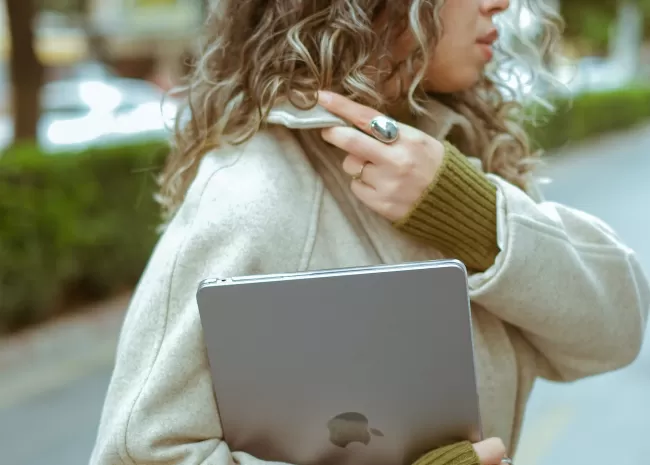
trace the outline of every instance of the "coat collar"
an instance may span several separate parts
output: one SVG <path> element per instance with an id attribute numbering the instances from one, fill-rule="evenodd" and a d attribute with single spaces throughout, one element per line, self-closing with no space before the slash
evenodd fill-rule
<path id="1" fill-rule="evenodd" d="M 339 126 L 349 126 L 347 122 L 331 113 L 319 105 L 307 110 L 297 108 L 287 100 L 276 105 L 270 112 L 267 118 L 267 123 L 284 126 L 291 129 L 316 129 Z M 456 128 L 467 134 L 473 133 L 472 125 L 467 119 L 436 100 L 430 100 L 424 105 L 432 117 L 422 117 L 418 118 L 416 125 L 422 131 L 440 140 L 446 139 L 452 129 Z"/>
<path id="2" fill-rule="evenodd" d="M 275 106 L 270 112 L 267 118 L 269 124 L 284 126 L 291 129 L 316 129 L 339 126 L 350 126 L 347 122 L 331 113 L 324 108 L 318 105 L 308 110 L 299 109 L 286 101 Z M 424 104 L 431 117 L 419 117 L 415 125 L 417 128 L 439 140 L 446 140 L 453 129 L 466 136 L 466 140 L 474 140 L 476 135 L 471 122 L 465 117 L 454 111 L 436 100 L 432 99 Z M 542 192 L 531 174 L 527 187 L 527 191 L 532 198 L 539 202 L 543 200 Z M 481 159 L 472 155 L 468 157 L 475 167 L 481 170 L 483 169 Z M 469 154 L 476 149 L 469 146 Z"/>

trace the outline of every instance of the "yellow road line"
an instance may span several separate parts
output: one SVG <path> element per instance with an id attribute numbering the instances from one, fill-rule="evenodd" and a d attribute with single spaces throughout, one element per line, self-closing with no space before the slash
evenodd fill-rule
<path id="1" fill-rule="evenodd" d="M 571 421 L 577 415 L 577 410 L 569 405 L 565 404 L 556 406 L 542 414 L 538 417 L 533 419 L 529 427 L 525 427 L 524 432 L 516 453 L 515 463 L 525 465 L 538 465 L 542 464 L 542 460 L 548 452 L 557 438 L 566 430 Z"/>

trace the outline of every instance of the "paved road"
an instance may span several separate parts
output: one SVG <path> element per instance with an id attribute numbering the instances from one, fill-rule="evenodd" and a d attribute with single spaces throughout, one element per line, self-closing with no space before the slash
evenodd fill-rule
<path id="1" fill-rule="evenodd" d="M 633 465 L 650 463 L 650 343 L 637 363 L 622 371 L 569 385 L 558 386 L 541 382 L 536 387 L 531 401 L 523 438 L 517 459 L 519 465 Z M 641 256 L 646 270 L 650 270 L 650 209 L 641 206 L 650 202 L 650 187 L 646 182 L 650 174 L 650 128 L 584 148 L 569 157 L 558 159 L 545 170 L 555 181 L 544 189 L 549 199 L 561 201 L 598 215 L 615 227 L 621 235 Z M 27 399 L 19 396 L 13 406 L 10 399 L 0 399 L 0 463 L 10 465 L 86 465 L 92 446 L 103 398 L 110 374 L 110 366 L 104 365 L 61 386 Z"/>
<path id="2" fill-rule="evenodd" d="M 530 401 L 518 461 L 522 465 L 633 465 L 650 463 L 650 336 L 648 338 L 640 356 L 633 365 L 617 372 L 566 385 L 538 381 Z M 650 272 L 650 196 L 650 126 L 648 128 L 582 147 L 569 156 L 550 164 L 544 172 L 554 181 L 544 188 L 548 200 L 556 200 L 595 214 L 613 226 L 628 245 L 637 251 L 646 273 Z"/>
<path id="3" fill-rule="evenodd" d="M 32 398 L 0 411 L 0 462 L 4 465 L 87 465 L 96 434 L 103 399 L 110 377 L 110 367 L 104 366 L 67 385 Z"/>

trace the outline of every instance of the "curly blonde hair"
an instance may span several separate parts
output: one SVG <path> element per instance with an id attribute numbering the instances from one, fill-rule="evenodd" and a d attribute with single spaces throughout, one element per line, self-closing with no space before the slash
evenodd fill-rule
<path id="1" fill-rule="evenodd" d="M 171 152 L 159 180 L 161 187 L 159 199 L 168 218 L 177 209 L 195 175 L 201 158 L 210 150 L 229 144 L 243 144 L 259 131 L 272 107 L 280 99 L 300 95 L 303 99 L 292 103 L 302 107 L 315 105 L 318 90 L 327 89 L 342 93 L 363 104 L 382 110 L 396 103 L 379 92 L 382 83 L 406 71 L 415 76 L 403 93 L 393 99 L 407 100 L 412 111 L 418 114 L 427 113 L 421 103 L 427 98 L 421 86 L 428 58 L 442 32 L 440 12 L 445 0 L 274 0 L 218 0 L 205 24 L 203 44 L 184 91 L 187 105 L 177 118 Z M 495 173 L 524 188 L 534 155 L 523 127 L 524 114 L 519 95 L 506 84 L 501 73 L 508 63 L 524 63 L 535 81 L 551 75 L 544 70 L 559 35 L 560 21 L 553 9 L 539 0 L 521 0 L 509 13 L 517 19 L 523 6 L 540 21 L 541 29 L 536 42 L 525 39 L 518 26 L 519 21 L 503 22 L 517 39 L 518 54 L 510 43 L 501 44 L 492 70 L 471 90 L 433 97 L 470 121 L 474 129 L 473 140 L 456 140 L 452 142 L 482 159 L 486 171 Z M 418 44 L 407 59 L 391 64 L 391 70 L 381 75 L 373 65 L 380 58 L 390 57 L 389 48 L 393 40 L 408 29 Z M 376 19 L 380 13 L 387 13 L 388 21 L 377 31 Z"/>

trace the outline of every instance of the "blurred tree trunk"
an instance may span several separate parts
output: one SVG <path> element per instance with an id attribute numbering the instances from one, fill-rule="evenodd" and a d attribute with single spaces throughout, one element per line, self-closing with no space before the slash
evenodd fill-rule
<path id="1" fill-rule="evenodd" d="M 14 143 L 23 141 L 36 139 L 38 122 L 40 114 L 40 94 L 44 76 L 44 69 L 36 54 L 35 45 L 34 23 L 36 16 L 36 10 L 33 0 L 6 0 L 6 6 L 10 31 L 11 45 L 10 63 L 12 88 L 12 101 L 14 120 Z"/>

